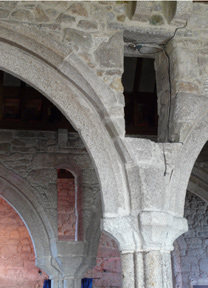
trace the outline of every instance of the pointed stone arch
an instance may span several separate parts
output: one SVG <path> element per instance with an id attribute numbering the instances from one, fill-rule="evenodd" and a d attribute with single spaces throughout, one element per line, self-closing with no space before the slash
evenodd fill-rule
<path id="1" fill-rule="evenodd" d="M 183 144 L 181 143 L 180 147 L 176 161 L 175 167 L 175 171 L 173 173 L 171 182 L 170 191 L 172 191 L 170 201 L 170 205 L 171 205 L 170 209 L 172 212 L 183 216 L 185 200 L 186 192 L 191 173 L 195 162 L 200 152 L 204 146 L 208 139 L 208 115 L 207 111 L 204 112 L 195 124 L 187 137 L 185 142 Z"/>

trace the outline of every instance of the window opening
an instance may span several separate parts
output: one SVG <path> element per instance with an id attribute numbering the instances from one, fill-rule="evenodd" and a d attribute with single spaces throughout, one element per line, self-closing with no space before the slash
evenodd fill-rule
<path id="1" fill-rule="evenodd" d="M 57 181 L 58 195 L 58 201 L 57 205 L 58 217 L 58 241 L 82 241 L 82 207 L 81 192 L 80 188 L 77 184 L 74 175 L 69 171 L 65 169 L 57 169 L 58 175 Z"/>
<path id="2" fill-rule="evenodd" d="M 3 129 L 11 129 L 38 130 L 42 130 L 53 131 L 59 129 L 66 129 L 70 132 L 75 132 L 75 131 L 69 122 L 59 110 L 44 96 L 38 91 L 29 85 L 17 78 L 3 71 L 0 71 L 0 127 Z"/>
<path id="3" fill-rule="evenodd" d="M 133 135 L 157 135 L 158 118 L 157 113 L 157 101 L 156 84 L 156 80 L 154 66 L 154 59 L 148 58 L 124 57 L 124 71 L 122 79 L 123 84 L 124 88 L 125 106 L 125 115 L 126 133 Z"/>

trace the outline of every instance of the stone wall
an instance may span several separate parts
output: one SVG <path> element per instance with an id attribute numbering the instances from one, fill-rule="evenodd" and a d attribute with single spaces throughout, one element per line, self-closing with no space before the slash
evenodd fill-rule
<path id="1" fill-rule="evenodd" d="M 47 275 L 44 273 L 40 274 L 38 269 L 35 265 L 35 256 L 33 247 L 31 239 L 26 227 L 21 219 L 14 209 L 4 200 L 0 196 L 0 284 L 1 288 L 7 288 L 5 287 L 14 288 L 24 288 L 28 287 L 33 288 L 42 288 L 44 279 Z"/>
<path id="2" fill-rule="evenodd" d="M 83 2 L 77 3 L 69 1 L 40 1 L 36 2 L 0 2 L 0 21 L 16 25 L 18 30 L 18 23 L 24 23 L 25 27 L 38 29 L 52 36 L 56 41 L 61 42 L 72 49 L 89 68 L 95 71 L 95 74 L 108 84 L 112 90 L 123 92 L 122 91 L 121 77 L 122 73 L 122 52 L 119 47 L 122 43 L 122 34 L 109 29 L 108 22 L 116 22 L 123 23 L 127 16 L 127 4 L 121 1 L 117 2 L 112 0 L 110 3 L 102 2 Z M 119 49 L 112 49 L 111 45 Z"/>
<path id="3" fill-rule="evenodd" d="M 185 206 L 185 212 L 184 216 L 188 219 L 189 230 L 175 241 L 174 244 L 175 249 L 172 254 L 173 258 L 173 262 L 174 280 L 174 288 L 190 288 L 192 284 L 208 284 L 208 217 L 208 204 L 196 196 L 187 191 Z"/>
<path id="4" fill-rule="evenodd" d="M 90 158 L 80 138 L 77 133 L 69 133 L 67 146 L 63 147 L 57 145 L 57 132 L 33 131 L 12 131 L 0 130 L 0 152 L 1 158 L 0 163 L 20 177 L 26 179 L 35 190 L 36 193 L 31 200 L 38 201 L 39 205 L 44 209 L 48 217 L 49 222 L 47 224 L 49 235 L 53 234 L 57 238 L 57 171 L 56 169 L 58 166 L 64 168 L 70 167 L 76 174 L 78 166 L 81 172 L 82 182 L 81 188 L 83 195 L 83 200 L 84 230 L 86 231 L 91 224 L 92 218 L 92 214 L 97 212 L 97 207 L 100 207 L 100 201 L 99 186 L 94 168 Z"/>

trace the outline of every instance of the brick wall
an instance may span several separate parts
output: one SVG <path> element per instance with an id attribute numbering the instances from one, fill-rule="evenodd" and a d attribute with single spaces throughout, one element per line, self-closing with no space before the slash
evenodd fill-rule
<path id="1" fill-rule="evenodd" d="M 112 238 L 107 235 L 103 233 L 102 233 L 99 244 L 97 256 L 97 264 L 93 269 L 88 271 L 85 276 L 85 277 L 89 278 L 93 278 L 93 288 L 97 288 L 99 287 L 106 288 L 110 288 L 121 287 L 122 278 L 121 277 L 121 266 L 120 251 L 119 251 L 117 243 Z"/>
<path id="2" fill-rule="evenodd" d="M 2 288 L 6 287 L 13 288 L 42 288 L 45 274 L 39 275 L 39 269 L 35 265 L 35 256 L 33 247 L 31 239 L 26 227 L 21 219 L 14 209 L 4 200 L 0 196 L 0 287 Z"/>
<path id="3" fill-rule="evenodd" d="M 58 239 L 63 241 L 64 240 L 70 240 L 74 241 L 75 239 L 76 227 L 76 221 L 75 200 L 75 179 L 58 179 L 57 181 L 58 193 L 58 205 L 57 203 L 58 211 Z"/>

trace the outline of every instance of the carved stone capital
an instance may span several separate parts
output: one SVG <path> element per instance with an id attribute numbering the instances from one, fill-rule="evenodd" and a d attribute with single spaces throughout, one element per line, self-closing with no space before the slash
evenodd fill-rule
<path id="1" fill-rule="evenodd" d="M 138 221 L 136 217 L 128 216 L 127 217 L 107 218 L 102 219 L 101 222 L 101 229 L 112 235 L 119 243 L 119 247 L 121 251 L 129 251 L 129 252 L 133 251 L 140 250 L 141 246 L 141 241 L 138 226 Z"/>
<path id="2" fill-rule="evenodd" d="M 150 212 L 142 212 L 139 216 L 141 235 L 143 239 L 143 250 L 149 251 L 153 250 L 157 250 L 172 251 L 173 249 L 173 243 L 175 239 L 188 230 L 187 221 L 186 219 L 181 217 L 177 217 L 166 212 Z"/>

